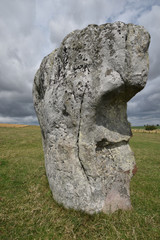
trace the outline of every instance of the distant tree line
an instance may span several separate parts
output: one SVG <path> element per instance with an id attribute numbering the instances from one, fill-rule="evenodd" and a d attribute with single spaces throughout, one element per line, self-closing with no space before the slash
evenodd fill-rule
<path id="1" fill-rule="evenodd" d="M 153 130 L 157 129 L 158 126 L 159 128 L 159 124 L 155 125 L 147 125 L 149 124 L 145 125 L 144 124 L 145 130 Z"/>

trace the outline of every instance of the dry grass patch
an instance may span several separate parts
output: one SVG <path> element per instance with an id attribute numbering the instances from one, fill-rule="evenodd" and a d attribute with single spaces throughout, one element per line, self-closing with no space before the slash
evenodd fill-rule
<path id="1" fill-rule="evenodd" d="M 134 132 L 137 133 L 135 132 L 140 133 L 153 133 L 156 134 L 154 133 L 158 134 L 156 133 L 160 134 L 160 129 L 152 130 L 138 129 L 139 128 L 135 129 L 132 129 L 133 134 Z"/>
<path id="2" fill-rule="evenodd" d="M 31 125 L 17 124 L 12 124 L 4 123 L 0 123 L 0 127 L 5 128 L 26 128 L 24 127 L 31 128 L 39 128 L 39 126 L 35 125 Z"/>
<path id="3" fill-rule="evenodd" d="M 10 124 L 4 123 L 0 123 L 0 127 L 14 128 L 19 128 L 26 127 L 29 125 L 15 124 Z"/>

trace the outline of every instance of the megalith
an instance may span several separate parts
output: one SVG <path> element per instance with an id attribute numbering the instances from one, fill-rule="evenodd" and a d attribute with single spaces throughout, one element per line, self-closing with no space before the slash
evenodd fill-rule
<path id="1" fill-rule="evenodd" d="M 143 89 L 146 84 L 149 66 L 148 53 L 148 49 L 150 41 L 150 36 L 144 27 L 120 22 L 99 25 L 89 25 L 85 28 L 81 30 L 76 30 L 67 35 L 62 42 L 60 47 L 44 58 L 35 76 L 33 88 L 33 95 L 34 105 L 41 129 L 45 161 L 46 173 L 53 196 L 56 201 L 66 207 L 84 211 L 90 214 L 100 212 L 108 213 L 113 212 L 119 209 L 131 209 L 130 192 L 129 187 L 130 181 L 136 170 L 136 165 L 134 155 L 129 146 L 129 140 L 131 136 L 131 132 L 130 125 L 127 120 L 127 102 L 138 92 Z"/>

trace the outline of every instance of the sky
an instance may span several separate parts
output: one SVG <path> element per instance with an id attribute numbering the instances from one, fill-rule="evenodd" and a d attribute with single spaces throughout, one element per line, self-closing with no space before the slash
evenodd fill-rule
<path id="1" fill-rule="evenodd" d="M 34 124 L 38 124 L 37 118 L 34 109 L 32 99 L 32 89 L 34 76 L 43 58 L 59 46 L 64 37 L 73 30 L 78 29 L 82 29 L 89 24 L 103 24 L 109 22 L 121 21 L 125 23 L 132 23 L 144 26 L 151 36 L 151 42 L 149 50 L 150 66 L 148 81 L 144 89 L 128 102 L 128 119 L 132 126 L 137 126 L 149 124 L 160 124 L 160 0 L 0 0 L 0 93 L 0 123 Z"/>

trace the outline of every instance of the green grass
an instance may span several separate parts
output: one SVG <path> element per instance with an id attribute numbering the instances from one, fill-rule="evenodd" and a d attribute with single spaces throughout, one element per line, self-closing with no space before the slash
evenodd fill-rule
<path id="1" fill-rule="evenodd" d="M 97 214 L 91 216 L 84 213 L 72 210 L 66 210 L 55 202 L 52 197 L 45 174 L 44 160 L 43 156 L 40 131 L 39 127 L 27 127 L 23 128 L 0 128 L 0 240 L 24 240 L 28 239 L 39 240 L 72 240 L 76 239 L 83 240 L 107 240 L 126 239 L 143 240 L 160 239 L 160 145 L 160 134 L 139 133 L 135 133 L 130 142 L 131 147 L 135 153 L 138 169 L 137 173 L 131 182 L 131 198 L 133 207 L 133 211 L 118 211 L 111 215 Z"/>

